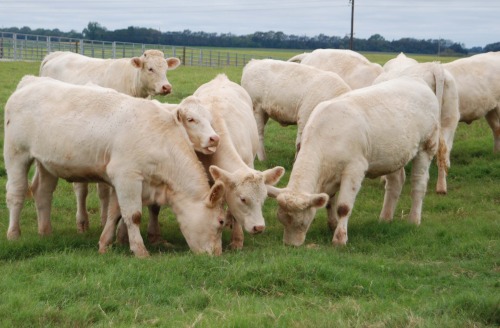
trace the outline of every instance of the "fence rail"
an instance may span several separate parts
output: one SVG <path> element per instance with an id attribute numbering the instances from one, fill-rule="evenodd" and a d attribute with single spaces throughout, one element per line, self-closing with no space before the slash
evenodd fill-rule
<path id="1" fill-rule="evenodd" d="M 258 58 L 258 56 L 241 54 L 234 52 L 223 51 L 201 48 L 194 48 L 178 46 L 172 46 L 156 44 L 146 44 L 122 42 L 116 42 L 89 40 L 54 36 L 47 36 L 24 34 L 8 32 L 0 32 L 0 60 L 25 61 L 41 61 L 46 54 L 55 51 L 69 51 L 96 58 L 126 58 L 140 56 L 146 49 L 155 49 L 160 50 L 164 53 L 166 57 L 176 57 L 180 58 L 183 65 L 192 66 L 205 66 L 214 67 L 237 66 L 243 67 L 251 58 Z"/>

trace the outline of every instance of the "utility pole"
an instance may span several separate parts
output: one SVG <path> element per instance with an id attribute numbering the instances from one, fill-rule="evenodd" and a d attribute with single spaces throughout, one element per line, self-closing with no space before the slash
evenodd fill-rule
<path id="1" fill-rule="evenodd" d="M 350 43 L 350 50 L 353 50 L 353 37 L 354 33 L 353 29 L 354 23 L 354 0 L 350 0 L 351 6 L 351 26 Z"/>

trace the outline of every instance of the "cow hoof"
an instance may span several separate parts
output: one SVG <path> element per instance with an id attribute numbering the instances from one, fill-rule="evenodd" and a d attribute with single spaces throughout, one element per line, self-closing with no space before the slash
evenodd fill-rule
<path id="1" fill-rule="evenodd" d="M 10 240 L 15 240 L 19 239 L 20 235 L 21 234 L 19 230 L 11 230 L 13 231 L 8 231 L 7 235 L 7 239 Z"/>

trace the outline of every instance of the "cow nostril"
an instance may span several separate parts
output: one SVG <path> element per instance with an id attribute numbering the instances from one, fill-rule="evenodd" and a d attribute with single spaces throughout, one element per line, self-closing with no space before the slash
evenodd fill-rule
<path id="1" fill-rule="evenodd" d="M 216 143 L 218 143 L 220 139 L 221 138 L 217 135 L 214 135 L 210 137 L 210 141 Z"/>
<path id="2" fill-rule="evenodd" d="M 163 93 L 170 93 L 172 88 L 170 87 L 172 86 L 167 85 L 163 85 L 162 88 Z"/>
<path id="3" fill-rule="evenodd" d="M 253 231 L 255 234 L 260 233 L 261 233 L 265 230 L 265 226 L 263 225 L 258 225 L 260 226 L 255 226 L 253 227 Z"/>

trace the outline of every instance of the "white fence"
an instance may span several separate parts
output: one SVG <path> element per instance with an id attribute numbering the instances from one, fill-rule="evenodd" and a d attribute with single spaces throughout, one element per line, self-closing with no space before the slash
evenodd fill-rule
<path id="1" fill-rule="evenodd" d="M 78 39 L 63 37 L 33 35 L 8 32 L 0 32 L 0 60 L 27 61 L 41 61 L 46 54 L 53 51 L 70 51 L 84 55 L 97 58 L 125 58 L 139 56 L 147 49 L 155 49 L 160 50 L 164 53 L 166 57 L 178 57 L 184 65 L 191 66 L 209 66 L 213 67 L 236 66 L 243 66 L 252 58 L 258 58 L 252 55 L 239 54 L 235 52 L 228 52 L 209 49 L 200 49 L 178 46 L 171 46 L 155 44 L 145 44 L 121 42 L 114 42 Z"/>

